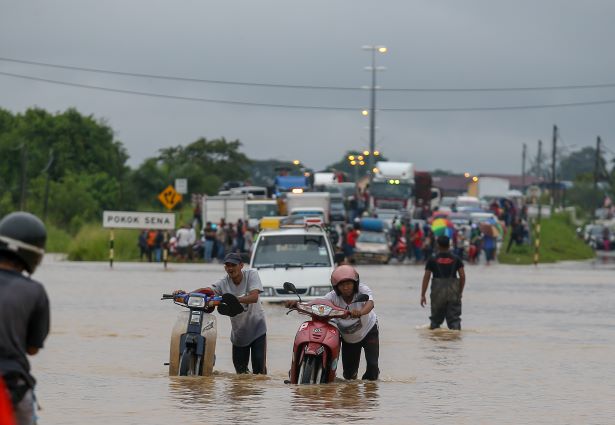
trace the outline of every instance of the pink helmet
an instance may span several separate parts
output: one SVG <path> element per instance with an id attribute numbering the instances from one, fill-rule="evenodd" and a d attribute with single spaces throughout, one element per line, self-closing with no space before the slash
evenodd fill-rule
<path id="1" fill-rule="evenodd" d="M 354 292 L 358 292 L 359 279 L 359 275 L 357 271 L 353 267 L 349 265 L 341 265 L 334 270 L 331 276 L 331 283 L 335 291 L 339 294 L 337 286 L 340 282 L 348 280 L 355 282 L 354 288 Z"/>

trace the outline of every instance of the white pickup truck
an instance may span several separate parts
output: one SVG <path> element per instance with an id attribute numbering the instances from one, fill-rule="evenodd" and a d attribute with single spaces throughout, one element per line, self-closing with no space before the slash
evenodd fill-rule
<path id="1" fill-rule="evenodd" d="M 258 271 L 264 290 L 260 297 L 262 301 L 273 302 L 281 302 L 287 300 L 297 300 L 296 295 L 288 293 L 283 287 L 284 282 L 288 281 L 293 283 L 302 299 L 307 300 L 319 298 L 331 291 L 330 277 L 334 267 L 334 259 L 333 250 L 326 232 L 320 226 L 310 226 L 301 228 L 284 228 L 277 230 L 261 231 L 253 248 L 249 266 Z"/>

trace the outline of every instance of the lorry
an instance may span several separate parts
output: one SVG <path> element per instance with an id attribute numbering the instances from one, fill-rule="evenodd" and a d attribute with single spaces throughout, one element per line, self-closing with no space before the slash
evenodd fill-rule
<path id="1" fill-rule="evenodd" d="M 235 222 L 239 219 L 245 220 L 247 216 L 247 208 L 246 204 L 247 200 L 247 196 L 232 196 L 203 196 L 202 201 L 202 222 L 205 223 L 209 222 L 214 223 L 219 223 L 223 217 L 226 222 Z"/>
<path id="2" fill-rule="evenodd" d="M 338 183 L 337 177 L 335 173 L 331 172 L 316 172 L 313 176 L 313 186 L 316 190 L 324 187 Z"/>
<path id="3" fill-rule="evenodd" d="M 211 222 L 218 224 L 223 217 L 227 223 L 234 223 L 239 219 L 247 222 L 249 227 L 257 228 L 261 218 L 267 216 L 276 216 L 278 213 L 278 206 L 276 201 L 264 199 L 260 200 L 250 200 L 247 195 L 237 196 L 230 195 L 228 196 L 203 196 L 202 203 L 202 215 L 203 223 Z"/>
<path id="4" fill-rule="evenodd" d="M 260 220 L 264 217 L 278 216 L 279 212 L 278 207 L 276 200 L 268 199 L 259 199 L 257 200 L 247 200 L 246 203 L 248 223 L 248 227 L 254 229 L 258 229 L 259 227 Z"/>
<path id="5" fill-rule="evenodd" d="M 439 205 L 441 198 L 441 192 L 439 188 L 433 186 L 433 180 L 431 174 L 425 171 L 415 171 L 415 179 L 414 202 L 416 207 L 427 205 L 432 210 Z"/>
<path id="6" fill-rule="evenodd" d="M 478 181 L 471 183 L 468 188 L 468 194 L 480 198 L 501 198 L 506 197 L 510 189 L 510 184 L 508 179 L 495 177 L 484 176 L 478 178 Z"/>
<path id="7" fill-rule="evenodd" d="M 287 193 L 295 191 L 301 192 L 309 189 L 309 182 L 307 177 L 303 176 L 280 175 L 275 177 L 274 182 L 274 192 L 276 196 L 280 196 L 283 193 Z"/>
<path id="8" fill-rule="evenodd" d="M 330 201 L 330 193 L 326 192 L 305 192 L 303 193 L 290 193 L 286 195 L 286 209 L 289 215 L 322 215 L 325 223 L 329 223 Z"/>
<path id="9" fill-rule="evenodd" d="M 370 209 L 377 214 L 381 212 L 386 214 L 397 213 L 403 214 L 412 212 L 413 206 L 412 200 L 414 191 L 415 177 L 413 164 L 409 162 L 398 162 L 380 161 L 376 163 L 376 171 L 374 175 L 369 189 L 370 195 Z"/>

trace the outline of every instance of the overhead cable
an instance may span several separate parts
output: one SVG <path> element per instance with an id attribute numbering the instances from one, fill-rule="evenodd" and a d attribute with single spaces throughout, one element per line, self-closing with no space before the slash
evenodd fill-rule
<path id="1" fill-rule="evenodd" d="M 227 85 L 229 85 L 292 89 L 329 90 L 350 91 L 360 91 L 365 89 L 356 87 L 331 86 L 309 85 L 298 85 L 274 83 L 232 81 L 173 76 L 154 74 L 129 72 L 105 69 L 47 63 L 43 62 L 26 60 L 4 57 L 0 57 L 1 61 L 78 71 L 135 77 L 178 81 Z M 506 87 L 460 88 L 378 88 L 379 91 L 390 92 L 504 92 L 527 91 L 547 91 L 578 90 L 604 88 L 611 88 L 615 87 L 615 83 L 599 83 L 595 84 L 581 84 L 546 86 Z"/>
<path id="2" fill-rule="evenodd" d="M 215 99 L 164 94 L 147 92 L 125 89 L 120 89 L 84 84 L 60 81 L 44 78 L 4 72 L 0 71 L 0 75 L 17 78 L 38 81 L 53 84 L 111 92 L 169 99 L 224 104 L 293 109 L 329 110 L 350 111 L 359 111 L 365 109 L 362 107 L 345 107 L 314 105 L 303 105 L 281 104 Z M 514 105 L 504 106 L 474 107 L 417 108 L 378 108 L 379 111 L 396 112 L 462 112 L 485 111 L 521 110 L 542 109 L 559 108 L 615 104 L 615 99 L 607 100 L 546 104 Z"/>

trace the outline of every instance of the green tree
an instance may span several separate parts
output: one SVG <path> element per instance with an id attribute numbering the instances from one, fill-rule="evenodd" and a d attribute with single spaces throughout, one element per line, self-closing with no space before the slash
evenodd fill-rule
<path id="1" fill-rule="evenodd" d="M 564 157 L 562 159 L 559 164 L 559 175 L 562 180 L 567 180 L 574 181 L 579 175 L 589 173 L 593 174 L 596 167 L 596 149 L 592 147 L 585 147 L 579 151 L 575 151 Z M 605 178 L 607 174 L 606 169 L 606 162 L 602 154 L 601 154 L 599 158 L 597 171 L 601 180 Z"/>
<path id="2" fill-rule="evenodd" d="M 91 116 L 83 116 L 73 108 L 54 115 L 40 108 L 30 108 L 22 114 L 13 115 L 6 111 L 0 109 L 0 157 L 8 159 L 0 163 L 0 180 L 5 190 L 9 192 L 12 209 L 16 209 L 22 200 L 22 178 L 26 190 L 24 191 L 27 210 L 41 211 L 45 200 L 45 179 L 48 174 L 50 181 L 50 194 L 57 197 L 56 190 L 74 179 L 80 179 L 80 183 L 87 184 L 94 202 L 99 208 L 118 208 L 130 201 L 122 188 L 130 186 L 127 180 L 129 169 L 126 165 L 128 156 L 120 141 L 115 141 L 112 129 L 105 122 L 96 120 Z M 50 210 L 56 208 L 63 209 L 65 203 L 49 202 Z M 78 209 L 73 212 L 84 219 L 90 214 L 85 207 L 81 213 Z M 64 213 L 56 211 L 51 215 L 55 217 L 63 217 Z M 62 224 L 67 224 L 66 219 L 61 219 Z"/>
<path id="3" fill-rule="evenodd" d="M 147 159 L 133 174 L 135 185 L 141 194 L 146 194 L 143 201 L 155 200 L 158 193 L 177 178 L 187 178 L 190 192 L 197 193 L 215 194 L 224 180 L 245 180 L 249 173 L 250 160 L 243 153 L 239 152 L 241 144 L 238 140 L 227 142 L 224 138 L 208 141 L 204 137 L 186 146 L 176 146 L 162 149 L 157 157 Z"/>

